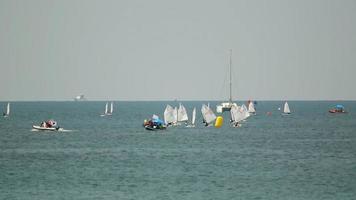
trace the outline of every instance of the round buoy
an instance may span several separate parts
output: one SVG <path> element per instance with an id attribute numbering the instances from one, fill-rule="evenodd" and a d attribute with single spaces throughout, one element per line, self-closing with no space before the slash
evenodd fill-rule
<path id="1" fill-rule="evenodd" d="M 222 116 L 218 116 L 216 119 L 215 123 L 215 127 L 218 128 L 220 128 L 223 124 L 223 117 Z"/>

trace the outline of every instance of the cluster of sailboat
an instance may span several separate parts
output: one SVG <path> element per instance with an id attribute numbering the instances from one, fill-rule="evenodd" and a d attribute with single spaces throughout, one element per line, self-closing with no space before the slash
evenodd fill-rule
<path id="1" fill-rule="evenodd" d="M 167 105 L 164 111 L 163 117 L 164 117 L 163 123 L 164 122 L 163 126 L 157 126 L 153 123 L 149 124 L 148 122 L 153 122 L 154 120 L 153 118 L 158 118 L 157 114 L 150 120 L 145 120 L 144 127 L 148 130 L 153 130 L 158 129 L 156 130 L 164 129 L 171 126 L 185 125 L 187 127 L 195 127 L 196 117 L 196 109 L 194 106 L 192 113 L 191 121 L 189 123 L 189 119 L 187 111 L 183 104 L 180 103 L 178 108 L 176 107 L 173 108 L 171 105 Z M 231 117 L 230 123 L 234 127 L 241 127 L 241 122 L 245 120 L 252 115 L 256 114 L 256 110 L 253 102 L 251 100 L 248 105 L 248 108 L 243 104 L 240 106 L 234 103 L 229 109 Z M 221 127 L 223 122 L 222 116 L 217 116 L 211 108 L 209 104 L 202 104 L 201 111 L 202 116 L 204 125 L 209 126 Z"/>
<path id="2" fill-rule="evenodd" d="M 196 107 L 193 108 L 190 122 L 187 110 L 183 104 L 180 102 L 178 107 L 173 107 L 167 104 L 163 114 L 164 119 L 162 121 L 157 115 L 153 115 L 152 119 L 144 121 L 144 127 L 148 130 L 161 130 L 171 126 L 176 126 L 183 125 L 187 127 L 196 127 Z M 216 113 L 220 113 L 226 111 L 230 111 L 230 122 L 232 127 L 241 127 L 243 122 L 247 120 L 250 116 L 256 115 L 256 110 L 255 106 L 256 102 L 252 101 L 248 101 L 246 105 L 242 103 L 240 106 L 230 101 L 217 105 L 216 109 Z M 212 109 L 209 104 L 202 104 L 201 110 L 201 114 L 203 119 L 204 126 L 210 126 L 221 127 L 223 123 L 223 119 L 222 116 L 217 116 Z M 48 120 L 43 122 L 39 125 L 33 125 L 33 129 L 40 130 L 44 130 L 55 131 L 61 130 L 56 121 L 52 120 Z M 107 102 L 105 105 L 104 113 L 99 115 L 103 117 L 112 115 L 114 110 L 114 106 L 113 102 Z M 282 115 L 287 115 L 291 114 L 291 111 L 288 102 L 284 102 L 283 111 L 280 106 L 278 109 Z M 329 110 L 330 113 L 346 113 L 344 106 L 340 105 L 336 105 L 333 109 Z M 10 116 L 10 103 L 7 103 L 5 110 L 3 113 L 3 117 L 6 118 Z M 267 116 L 271 114 L 271 112 L 267 112 Z"/>

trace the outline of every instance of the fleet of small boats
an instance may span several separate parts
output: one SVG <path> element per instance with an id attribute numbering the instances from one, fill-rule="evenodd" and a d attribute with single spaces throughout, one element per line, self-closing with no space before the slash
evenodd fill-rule
<path id="1" fill-rule="evenodd" d="M 163 130 L 170 126 L 178 126 L 183 124 L 187 127 L 196 127 L 196 107 L 192 111 L 191 123 L 189 119 L 187 110 L 183 104 L 180 102 L 178 108 L 167 104 L 163 114 L 165 120 L 161 120 L 158 116 L 154 114 L 151 119 L 145 120 L 143 125 L 146 130 Z M 256 114 L 256 110 L 255 105 L 253 101 L 247 101 L 248 108 L 245 104 L 238 105 L 235 103 L 232 104 L 230 110 L 230 121 L 232 127 L 241 127 L 244 121 L 245 121 L 251 116 Z M 202 103 L 201 112 L 203 122 L 205 126 L 210 126 L 221 127 L 223 120 L 222 116 L 217 116 L 210 107 L 209 103 L 207 105 Z M 42 122 L 40 125 L 34 125 L 31 127 L 35 130 L 44 131 L 59 131 L 63 129 L 58 126 L 56 121 L 52 120 Z M 108 101 L 105 106 L 104 113 L 100 116 L 111 116 L 113 113 L 113 102 L 110 103 L 110 108 Z M 343 105 L 338 104 L 333 108 L 328 111 L 331 113 L 347 113 Z M 291 111 L 287 100 L 284 104 L 282 114 L 285 115 L 290 115 Z M 10 103 L 7 103 L 5 111 L 3 114 L 4 117 L 10 117 Z M 271 112 L 268 112 L 268 116 L 272 114 Z M 282 110 L 279 107 L 278 110 Z"/>

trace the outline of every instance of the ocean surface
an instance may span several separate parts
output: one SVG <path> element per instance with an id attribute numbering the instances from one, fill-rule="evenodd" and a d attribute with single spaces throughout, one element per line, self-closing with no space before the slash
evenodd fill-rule
<path id="1" fill-rule="evenodd" d="M 11 116 L 7 118 L 0 118 L 0 199 L 120 199 L 150 199 L 154 200 L 185 199 L 193 200 L 240 199 L 330 199 L 347 200 L 356 199 L 356 102 L 305 101 L 289 101 L 292 115 L 282 116 L 277 108 L 282 106 L 283 102 L 271 101 L 262 101 L 257 104 L 257 115 L 248 118 L 241 128 L 231 128 L 228 123 L 230 114 L 224 113 L 224 126 L 220 129 L 203 126 L 200 109 L 203 102 L 182 102 L 191 116 L 192 107 L 197 107 L 197 128 L 173 127 L 166 130 L 153 132 L 144 130 L 142 126 L 143 120 L 157 114 L 162 117 L 164 109 L 167 103 L 177 107 L 177 102 L 119 102 L 115 102 L 114 114 L 110 117 L 100 117 L 106 102 L 11 102 Z M 61 132 L 40 132 L 31 130 L 33 125 L 48 119 L 54 119 L 67 131 Z M 328 110 L 338 103 L 342 103 L 349 112 L 348 114 L 329 114 Z M 3 110 L 7 102 L 0 102 L 0 106 Z M 210 102 L 210 106 L 215 108 L 216 102 Z M 272 112 L 270 116 L 265 112 Z"/>

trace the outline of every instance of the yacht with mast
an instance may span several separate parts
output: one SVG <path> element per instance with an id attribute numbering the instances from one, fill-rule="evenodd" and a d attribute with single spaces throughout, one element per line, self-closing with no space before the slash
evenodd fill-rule
<path id="1" fill-rule="evenodd" d="M 232 51 L 230 48 L 230 54 L 229 71 L 229 101 L 227 102 L 222 102 L 219 106 L 218 104 L 216 109 L 217 113 L 221 113 L 225 111 L 230 111 L 232 106 L 234 106 L 238 107 L 237 104 L 232 101 Z"/>

